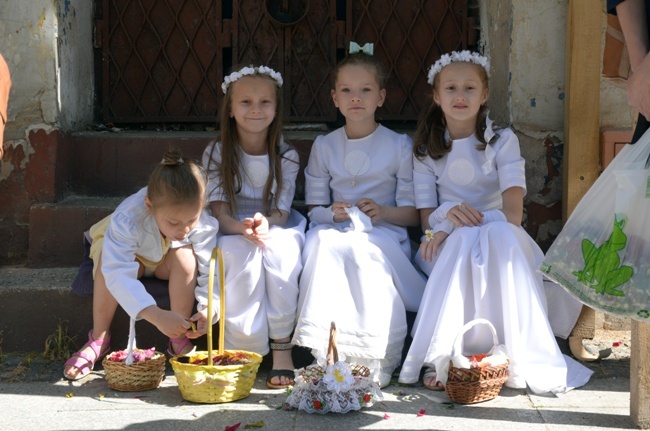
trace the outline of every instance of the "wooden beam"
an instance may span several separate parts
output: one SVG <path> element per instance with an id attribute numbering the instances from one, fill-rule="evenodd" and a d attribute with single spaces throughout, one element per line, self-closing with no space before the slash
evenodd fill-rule
<path id="1" fill-rule="evenodd" d="M 582 197 L 595 181 L 599 173 L 600 82 L 602 3 L 591 0 L 570 0 L 568 4 L 567 21 L 565 79 L 565 108 L 563 172 L 563 216 L 566 220 Z"/>
<path id="2" fill-rule="evenodd" d="M 644 429 L 650 428 L 650 360 L 649 356 L 650 348 L 650 325 L 645 323 L 633 320 L 632 322 L 631 339 L 630 383 L 630 411 L 631 419 L 635 426 Z"/>
<path id="3" fill-rule="evenodd" d="M 565 109 L 563 169 L 563 218 L 565 222 L 582 197 L 596 180 L 599 174 L 599 156 L 600 96 L 601 31 L 602 3 L 591 0 L 569 0 L 567 11 L 565 81 Z M 576 337 L 589 339 L 595 337 L 595 311 L 584 305 L 582 312 L 571 335 Z"/>

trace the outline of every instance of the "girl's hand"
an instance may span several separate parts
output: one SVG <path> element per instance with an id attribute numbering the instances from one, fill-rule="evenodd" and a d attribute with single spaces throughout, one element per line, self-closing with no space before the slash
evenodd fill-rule
<path id="1" fill-rule="evenodd" d="M 243 235 L 249 240 L 263 247 L 264 243 L 263 239 L 261 239 L 256 231 L 256 223 L 259 224 L 259 220 L 256 221 L 254 218 L 246 218 L 241 221 L 243 228 Z"/>
<path id="2" fill-rule="evenodd" d="M 185 332 L 185 336 L 190 339 L 194 339 L 199 337 L 207 333 L 208 325 L 207 312 L 206 308 L 190 317 L 190 321 L 195 323 L 196 328 L 194 331 L 191 329 Z"/>
<path id="3" fill-rule="evenodd" d="M 375 202 L 374 200 L 367 198 L 363 198 L 356 203 L 356 206 L 365 214 L 370 218 L 373 223 L 377 222 L 383 219 L 383 207 Z"/>
<path id="4" fill-rule="evenodd" d="M 256 234 L 262 241 L 266 239 L 269 231 L 269 223 L 267 218 L 262 214 L 258 212 L 254 215 L 253 222 L 253 229 Z"/>
<path id="5" fill-rule="evenodd" d="M 188 320 L 181 315 L 175 312 L 161 309 L 156 306 L 151 306 L 146 308 L 139 313 L 140 317 L 148 321 L 158 328 L 165 336 L 172 338 L 178 338 L 185 334 L 191 326 Z"/>
<path id="6" fill-rule="evenodd" d="M 483 213 L 479 211 L 467 203 L 464 202 L 447 211 L 447 218 L 459 227 L 466 226 L 480 226 L 483 221 Z"/>
<path id="7" fill-rule="evenodd" d="M 420 252 L 421 258 L 425 261 L 432 262 L 433 256 L 437 256 L 437 253 L 440 246 L 449 235 L 443 231 L 437 231 L 430 239 L 427 235 L 420 245 Z"/>
<path id="8" fill-rule="evenodd" d="M 352 205 L 346 202 L 334 202 L 331 206 L 331 210 L 334 214 L 334 222 L 343 222 L 351 220 L 349 216 L 345 210 L 345 208 L 350 208 Z"/>

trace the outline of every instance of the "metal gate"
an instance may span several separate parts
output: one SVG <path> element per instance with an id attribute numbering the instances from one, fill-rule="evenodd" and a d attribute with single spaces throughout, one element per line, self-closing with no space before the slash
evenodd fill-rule
<path id="1" fill-rule="evenodd" d="M 265 64 L 281 72 L 284 78 L 285 118 L 290 122 L 334 122 L 338 115 L 331 101 L 329 72 L 346 51 L 349 41 L 375 43 L 375 54 L 381 57 L 389 72 L 387 103 L 377 112 L 381 120 L 414 121 L 430 90 L 426 80 L 426 68 L 445 52 L 474 46 L 478 37 L 473 15 L 477 15 L 476 7 L 468 7 L 472 0 L 310 0 L 228 0 L 95 0 L 101 14 L 96 21 L 95 47 L 101 48 L 101 116 L 104 122 L 123 123 L 150 123 L 216 122 L 222 96 L 219 84 L 233 65 Z"/>

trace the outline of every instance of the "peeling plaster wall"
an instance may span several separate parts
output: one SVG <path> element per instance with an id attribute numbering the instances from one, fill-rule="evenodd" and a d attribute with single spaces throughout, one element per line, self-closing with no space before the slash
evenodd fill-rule
<path id="1" fill-rule="evenodd" d="M 92 0 L 1 0 L 0 5 L 0 50 L 8 64 L 12 80 L 4 142 L 5 155 L 0 164 L 0 194 L 3 198 L 0 205 L 0 264 L 24 261 L 28 251 L 29 217 L 31 206 L 36 203 L 55 202 L 65 193 L 71 167 L 67 131 L 82 128 L 92 120 L 93 96 Z"/>
<path id="2" fill-rule="evenodd" d="M 5 134 L 5 140 L 26 139 L 25 131 L 30 124 L 40 123 L 55 124 L 58 118 L 56 68 L 56 35 L 58 23 L 56 16 L 55 6 L 52 1 L 40 0 L 26 1 L 13 0 L 3 2 L 0 14 L 0 49 L 8 64 L 12 77 L 12 84 L 8 112 L 8 122 Z"/>

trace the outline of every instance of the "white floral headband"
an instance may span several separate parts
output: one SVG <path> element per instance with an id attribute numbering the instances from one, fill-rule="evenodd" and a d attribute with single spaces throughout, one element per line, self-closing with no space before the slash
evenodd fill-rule
<path id="1" fill-rule="evenodd" d="M 261 74 L 267 75 L 274 79 L 277 83 L 278 87 L 282 87 L 283 83 L 282 75 L 278 72 L 266 66 L 252 67 L 254 66 L 247 66 L 238 71 L 233 72 L 229 75 L 225 77 L 221 87 L 224 94 L 226 93 L 229 86 L 233 83 L 245 76 Z"/>
<path id="2" fill-rule="evenodd" d="M 490 68 L 489 59 L 475 52 L 471 52 L 467 50 L 464 50 L 459 52 L 455 51 L 451 52 L 452 53 L 442 55 L 430 68 L 428 72 L 428 84 L 433 85 L 435 76 L 442 70 L 442 68 L 454 62 L 470 62 L 482 66 L 485 70 L 489 78 Z"/>

